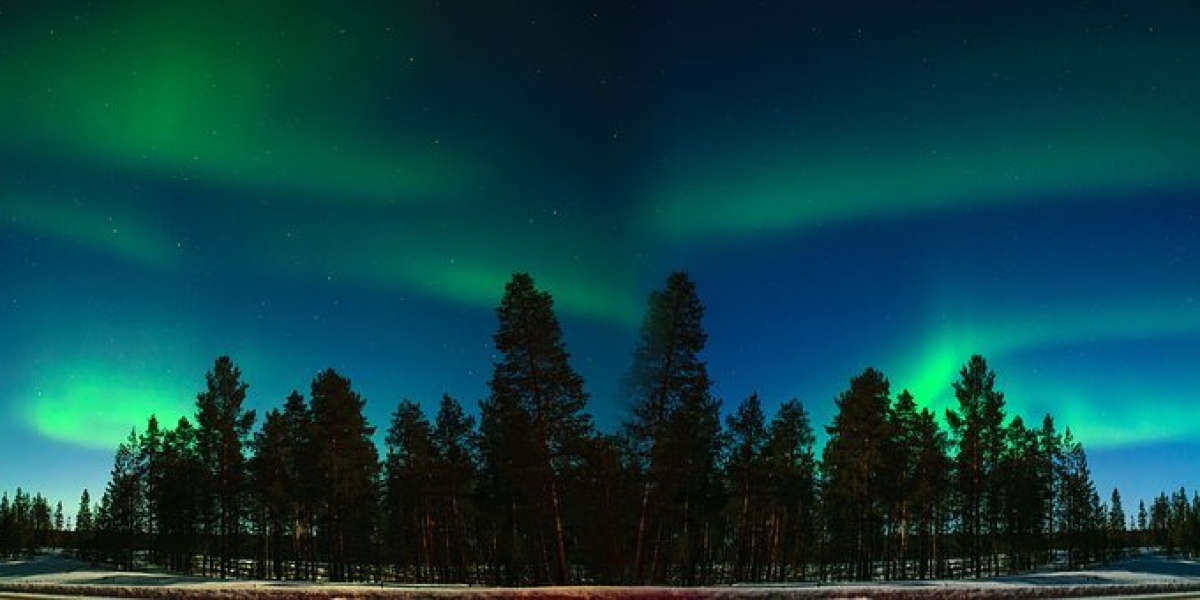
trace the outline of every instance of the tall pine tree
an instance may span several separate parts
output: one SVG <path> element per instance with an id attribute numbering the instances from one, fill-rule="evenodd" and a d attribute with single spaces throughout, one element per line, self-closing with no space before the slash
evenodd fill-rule
<path id="1" fill-rule="evenodd" d="M 432 426 L 416 403 L 405 400 L 400 402 L 392 417 L 385 441 L 386 445 L 383 480 L 384 484 L 385 551 L 390 561 L 399 567 L 415 567 L 418 580 L 431 580 L 433 571 L 434 527 L 434 513 L 433 479 L 438 466 L 436 452 L 433 445 Z"/>
<path id="2" fill-rule="evenodd" d="M 371 437 L 376 429 L 369 425 L 363 413 L 366 401 L 352 389 L 350 380 L 329 369 L 318 374 L 312 384 L 310 438 L 312 445 L 313 494 L 317 526 L 320 532 L 318 541 L 329 564 L 330 581 L 344 581 L 351 576 L 350 567 L 355 564 L 365 564 L 372 556 L 373 533 L 377 504 L 378 453 Z"/>
<path id="3" fill-rule="evenodd" d="M 781 580 L 789 578 L 794 571 L 804 578 L 809 563 L 813 560 L 818 539 L 817 524 L 817 479 L 814 449 L 815 439 L 809 417 L 799 400 L 792 399 L 781 405 L 768 427 L 768 438 L 765 450 L 765 466 L 767 474 L 767 493 L 770 499 L 768 564 L 774 567 L 773 573 L 768 573 L 768 579 Z"/>
<path id="4" fill-rule="evenodd" d="M 555 583 L 564 584 L 569 580 L 567 537 L 563 487 L 567 479 L 577 474 L 581 454 L 592 433 L 591 417 L 584 411 L 587 399 L 582 379 L 571 367 L 550 294 L 536 289 L 532 276 L 518 272 L 507 285 L 497 313 L 499 326 L 493 340 L 500 355 L 489 384 L 491 393 L 482 411 L 484 418 L 494 421 L 483 431 L 507 439 L 517 454 L 510 456 L 496 455 L 505 450 L 484 444 L 494 472 L 527 479 L 517 486 L 507 482 L 510 493 L 517 487 L 525 488 L 525 498 L 534 508 L 528 536 L 538 542 L 546 576 Z M 514 461 L 509 470 L 498 469 L 497 462 Z"/>
<path id="5" fill-rule="evenodd" d="M 823 466 L 825 475 L 824 502 L 828 514 L 829 531 L 835 556 L 846 564 L 849 576 L 858 580 L 868 580 L 871 576 L 870 564 L 877 558 L 882 547 L 882 528 L 889 485 L 889 468 L 893 462 L 894 445 L 890 413 L 889 382 L 880 371 L 869 368 L 851 380 L 849 390 L 842 393 L 836 401 L 838 410 L 831 426 L 825 428 L 830 437 L 824 449 Z"/>
<path id="6" fill-rule="evenodd" d="M 993 535 L 999 522 L 1000 506 L 999 480 L 996 468 L 1003 454 L 1005 437 L 1004 424 L 1004 395 L 994 388 L 995 374 L 981 355 L 973 355 L 960 372 L 960 380 L 953 385 L 959 407 L 946 410 L 946 419 L 958 448 L 955 463 L 955 480 L 960 509 L 960 519 L 966 552 L 973 573 L 980 574 L 985 546 L 989 551 L 988 558 L 994 558 Z"/>
<path id="7" fill-rule="evenodd" d="M 682 565 L 681 582 L 692 582 L 699 561 L 698 550 L 705 547 L 704 524 L 716 507 L 714 478 L 720 443 L 719 401 L 712 397 L 706 364 L 699 357 L 708 339 L 701 322 L 704 312 L 693 281 L 683 272 L 669 275 L 664 289 L 651 293 L 626 384 L 627 394 L 632 401 L 631 418 L 625 425 L 626 435 L 634 443 L 635 467 L 640 477 L 642 490 L 634 546 L 634 581 L 660 581 L 665 571 L 665 562 L 674 559 Z"/>
<path id="8" fill-rule="evenodd" d="M 196 433 L 197 449 L 201 462 L 208 469 L 202 484 L 208 496 L 202 506 L 204 512 L 207 537 L 215 539 L 219 573 L 223 578 L 233 571 L 233 563 L 240 551 L 244 503 L 246 492 L 246 451 L 255 417 L 254 410 L 242 410 L 248 385 L 241 380 L 241 372 L 227 355 L 216 358 L 213 369 L 206 374 L 206 389 L 197 396 L 196 409 L 197 428 Z"/>

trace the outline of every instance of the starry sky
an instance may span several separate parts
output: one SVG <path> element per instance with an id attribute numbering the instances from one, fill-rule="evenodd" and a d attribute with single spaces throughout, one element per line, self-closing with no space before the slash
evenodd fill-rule
<path id="1" fill-rule="evenodd" d="M 1200 6 L 1185 2 L 645 2 L 132 2 L 0 2 L 0 489 L 38 489 L 74 509 L 81 488 L 103 489 L 116 444 L 152 412 L 168 424 L 191 411 L 214 357 L 229 353 L 250 383 L 248 406 L 263 413 L 328 366 L 350 377 L 380 429 L 401 398 L 433 409 L 444 392 L 474 408 L 492 371 L 496 305 L 512 272 L 528 271 L 554 298 L 574 367 L 584 376 L 598 425 L 611 431 L 627 414 L 621 390 L 647 297 L 674 270 L 689 271 L 705 303 L 710 373 L 727 410 L 755 391 L 768 409 L 800 397 L 820 429 L 851 377 L 871 365 L 939 412 L 953 402 L 950 385 L 972 352 L 988 357 L 1011 411 L 1035 423 L 1048 411 L 1085 443 L 1102 496 L 1117 485 L 1128 500 L 1200 482 L 1200 251 Z"/>

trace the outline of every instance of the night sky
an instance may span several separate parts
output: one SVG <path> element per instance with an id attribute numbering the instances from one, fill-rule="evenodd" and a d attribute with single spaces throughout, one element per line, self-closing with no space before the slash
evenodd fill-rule
<path id="1" fill-rule="evenodd" d="M 116 444 L 153 412 L 167 424 L 189 414 L 216 355 L 232 355 L 250 385 L 248 405 L 263 414 L 328 366 L 350 377 L 381 432 L 399 400 L 412 398 L 431 412 L 444 392 L 474 409 L 492 372 L 496 306 L 513 271 L 528 271 L 554 298 L 574 367 L 584 376 L 596 422 L 611 431 L 629 406 L 620 393 L 647 297 L 674 270 L 689 271 L 706 306 L 709 369 L 726 410 L 757 391 L 770 415 L 780 402 L 798 396 L 820 430 L 833 417 L 834 399 L 868 365 L 939 412 L 953 401 L 950 385 L 972 352 L 988 357 L 1011 411 L 1036 424 L 1048 410 L 1084 442 L 1103 498 L 1117 484 L 1128 502 L 1200 481 L 1200 227 L 1200 5 L 1186 2 L 838 2 L 618 3 L 0 2 L 0 488 L 40 490 L 74 510 L 81 489 L 103 490 Z"/>

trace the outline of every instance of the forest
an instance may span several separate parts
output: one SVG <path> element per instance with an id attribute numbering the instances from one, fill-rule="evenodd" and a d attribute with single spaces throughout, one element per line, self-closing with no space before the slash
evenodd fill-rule
<path id="1" fill-rule="evenodd" d="M 1016 572 L 1055 562 L 1080 568 L 1117 557 L 1131 547 L 1158 546 L 1173 554 L 1200 555 L 1200 497 L 1181 489 L 1127 514 L 1116 489 L 1103 500 L 1091 478 L 1084 446 L 1048 414 L 1035 423 L 1011 414 L 984 357 L 965 357 L 953 389 L 958 405 L 937 416 L 872 367 L 853 377 L 840 395 L 822 447 L 801 401 L 791 398 L 768 416 L 756 394 L 741 400 L 724 417 L 701 356 L 707 341 L 697 289 L 686 273 L 674 273 L 650 297 L 624 388 L 633 406 L 629 418 L 612 432 L 598 431 L 588 413 L 583 379 L 572 369 L 550 293 L 537 289 L 531 276 L 518 272 L 504 288 L 494 339 L 497 355 L 487 397 L 472 412 L 447 394 L 430 416 L 415 401 L 398 402 L 379 447 L 350 379 L 331 369 L 316 374 L 306 396 L 295 391 L 261 418 L 244 406 L 248 384 L 230 357 L 217 357 L 196 400 L 194 417 L 163 425 L 152 415 L 116 449 L 110 482 L 98 499 L 83 491 L 73 527 L 64 523 L 62 507 L 20 490 L 0 498 L 0 557 L 10 557 L 48 547 L 64 548 L 85 559 L 130 568 L 152 563 L 183 573 L 235 578 L 526 585 L 555 584 L 661 584 L 687 586 L 741 582 L 846 581 L 974 577 Z"/>

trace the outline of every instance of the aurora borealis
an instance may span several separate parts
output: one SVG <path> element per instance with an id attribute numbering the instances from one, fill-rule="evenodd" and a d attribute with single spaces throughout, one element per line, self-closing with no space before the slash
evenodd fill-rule
<path id="1" fill-rule="evenodd" d="M 833 399 L 862 368 L 876 366 L 925 406 L 947 407 L 958 369 L 975 351 L 988 357 L 1012 411 L 1034 421 L 1049 411 L 1087 445 L 1102 496 L 1116 484 L 1129 499 L 1200 482 L 1200 279 L 1200 8 L 1186 3 L 756 3 L 441 3 L 129 2 L 117 4 L 0 3 L 0 304 L 0 489 L 39 489 L 73 507 L 81 488 L 102 489 L 116 444 L 153 412 L 168 423 L 188 413 L 215 355 L 230 354 L 246 376 L 251 408 L 269 409 L 330 365 L 351 378 L 378 426 L 404 397 L 431 409 L 445 392 L 471 406 L 484 395 L 493 360 L 494 308 L 512 271 L 527 271 L 554 297 L 575 367 L 584 376 L 597 422 L 610 430 L 623 416 L 620 380 L 629 362 L 646 295 L 676 268 L 690 272 L 707 307 L 708 365 L 726 407 L 757 391 L 768 409 L 800 397 L 819 429 L 833 417 Z"/>

